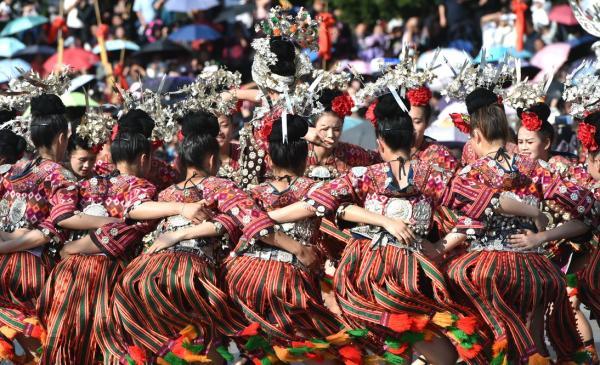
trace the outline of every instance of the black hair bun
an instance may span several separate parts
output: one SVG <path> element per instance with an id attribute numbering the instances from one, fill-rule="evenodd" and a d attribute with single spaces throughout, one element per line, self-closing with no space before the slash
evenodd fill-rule
<path id="1" fill-rule="evenodd" d="M 521 114 L 525 111 L 531 112 L 535 114 L 542 122 L 547 122 L 549 117 L 550 117 L 551 111 L 548 105 L 544 103 L 540 102 L 532 105 L 528 108 L 526 110 L 521 108 L 517 109 L 517 114 L 519 118 L 521 118 Z"/>
<path id="2" fill-rule="evenodd" d="M 16 118 L 17 116 L 17 112 L 16 110 L 8 109 L 0 109 L 0 124 L 7 122 Z"/>
<path id="3" fill-rule="evenodd" d="M 298 141 L 302 139 L 306 134 L 309 128 L 307 119 L 303 117 L 294 115 L 287 114 L 287 136 L 288 142 Z M 269 136 L 269 142 L 279 142 L 283 141 L 282 119 L 278 118 L 273 124 L 271 132 Z"/>
<path id="4" fill-rule="evenodd" d="M 185 115 L 180 121 L 182 133 L 184 137 L 191 137 L 197 135 L 202 135 L 207 134 L 213 137 L 217 137 L 219 133 L 219 126 L 217 117 L 210 113 L 203 111 L 196 111 Z"/>
<path id="5" fill-rule="evenodd" d="M 18 156 L 25 152 L 27 145 L 26 141 L 23 137 L 18 135 L 11 130 L 7 129 L 0 129 L 0 145 L 3 145 L 9 147 L 13 150 L 15 155 Z"/>
<path id="6" fill-rule="evenodd" d="M 402 109 L 398 104 L 392 94 L 386 94 L 381 96 L 378 101 L 374 111 L 375 117 L 379 120 L 387 119 L 392 118 L 396 118 L 408 116 L 409 114 L 402 110 Z M 401 98 L 404 104 L 410 111 L 410 104 L 405 98 Z"/>
<path id="7" fill-rule="evenodd" d="M 594 125 L 596 127 L 597 131 L 600 131 L 600 111 L 596 111 L 588 115 L 584 118 L 584 122 L 588 124 Z"/>
<path id="8" fill-rule="evenodd" d="M 65 106 L 61 99 L 55 94 L 42 94 L 32 98 L 31 101 L 31 112 L 32 116 L 59 115 L 64 114 L 66 110 Z"/>
<path id="9" fill-rule="evenodd" d="M 155 126 L 155 122 L 145 111 L 138 109 L 132 109 L 123 115 L 118 121 L 119 132 L 125 133 L 126 132 L 136 134 L 134 133 L 139 133 L 143 135 L 147 138 L 150 138 L 153 130 Z"/>
<path id="10" fill-rule="evenodd" d="M 477 110 L 481 108 L 486 107 L 493 104 L 498 102 L 498 96 L 493 92 L 487 89 L 483 88 L 477 88 L 467 95 L 465 102 L 467 107 L 468 114 L 473 114 Z"/>
<path id="11" fill-rule="evenodd" d="M 296 71 L 295 64 L 295 47 L 293 43 L 280 37 L 273 37 L 270 42 L 270 50 L 274 53 L 277 58 L 277 62 L 273 65 L 269 66 L 270 70 L 274 73 L 281 76 L 294 76 Z"/>
<path id="12" fill-rule="evenodd" d="M 322 104 L 326 111 L 331 111 L 332 105 L 332 101 L 337 97 L 343 95 L 343 92 L 339 90 L 335 89 L 323 89 L 319 98 L 319 102 Z"/>

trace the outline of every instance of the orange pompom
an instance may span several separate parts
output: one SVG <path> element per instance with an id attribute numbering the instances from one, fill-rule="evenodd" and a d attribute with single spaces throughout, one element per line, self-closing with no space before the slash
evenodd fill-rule
<path id="1" fill-rule="evenodd" d="M 492 348 L 493 356 L 495 357 L 501 353 L 502 352 L 506 351 L 508 347 L 508 340 L 505 338 L 502 339 L 497 341 L 493 344 Z"/>
<path id="2" fill-rule="evenodd" d="M 477 319 L 474 317 L 470 316 L 468 317 L 464 317 L 457 320 L 455 324 L 456 327 L 464 332 L 469 335 L 473 335 L 475 332 L 477 328 Z"/>
<path id="3" fill-rule="evenodd" d="M 391 314 L 387 319 L 387 323 L 383 324 L 389 328 L 396 332 L 401 333 L 407 331 L 411 329 L 412 319 L 406 314 Z"/>
<path id="4" fill-rule="evenodd" d="M 197 338 L 198 334 L 196 329 L 195 326 L 191 325 L 188 325 L 179 332 L 180 335 L 188 339 L 189 340 L 193 340 Z"/>
<path id="5" fill-rule="evenodd" d="M 248 337 L 257 335 L 260 328 L 260 324 L 255 322 L 251 324 L 242 330 L 238 335 L 242 337 Z"/>
<path id="6" fill-rule="evenodd" d="M 333 335 L 328 336 L 324 339 L 328 342 L 333 345 L 339 346 L 345 344 L 350 340 L 350 336 L 347 334 L 346 330 L 343 330 Z"/>
<path id="7" fill-rule="evenodd" d="M 538 353 L 535 354 L 529 357 L 528 361 L 528 365 L 549 365 L 550 363 L 550 359 L 546 357 L 544 357 Z"/>
<path id="8" fill-rule="evenodd" d="M 418 316 L 412 317 L 411 330 L 412 331 L 419 332 L 423 332 L 426 326 L 428 325 L 429 321 L 429 317 L 425 315 L 421 315 L 423 316 Z"/>
<path id="9" fill-rule="evenodd" d="M 358 365 L 362 363 L 362 355 L 361 350 L 354 346 L 348 345 L 339 349 L 338 351 L 343 360 L 345 365 Z"/>
<path id="10" fill-rule="evenodd" d="M 453 315 L 449 312 L 437 312 L 433 317 L 432 319 L 431 319 L 433 323 L 440 327 L 445 328 L 450 326 L 454 324 L 455 319 Z"/>
<path id="11" fill-rule="evenodd" d="M 457 350 L 459 354 L 460 357 L 464 360 L 469 360 L 474 358 L 481 352 L 482 348 L 483 347 L 479 344 L 473 344 L 471 348 L 467 349 L 461 346 L 457 346 Z"/>
<path id="12" fill-rule="evenodd" d="M 183 338 L 179 337 L 181 338 L 177 339 L 171 347 L 171 352 L 172 352 L 177 356 L 181 358 L 182 358 L 186 355 L 187 351 L 183 346 Z"/>
<path id="13" fill-rule="evenodd" d="M 396 349 L 389 347 L 388 346 L 387 351 L 395 355 L 400 355 L 404 353 L 408 348 L 408 344 L 406 343 L 405 343 L 400 346 L 400 347 Z"/>
<path id="14" fill-rule="evenodd" d="M 137 346 L 129 346 L 128 349 L 129 356 L 134 360 L 136 364 L 144 364 L 147 360 L 145 352 L 145 350 Z"/>

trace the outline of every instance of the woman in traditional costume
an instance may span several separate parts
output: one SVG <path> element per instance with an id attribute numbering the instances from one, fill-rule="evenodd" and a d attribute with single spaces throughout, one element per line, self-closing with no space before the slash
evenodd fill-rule
<path id="1" fill-rule="evenodd" d="M 217 176 L 222 178 L 233 179 L 239 168 L 240 146 L 238 141 L 233 141 L 234 125 L 233 127 L 231 116 L 227 115 L 219 115 L 218 119 L 219 125 L 219 133 L 217 137 L 217 141 L 219 144 L 219 151 L 220 167 Z"/>
<path id="2" fill-rule="evenodd" d="M 455 232 L 465 234 L 470 250 L 449 264 L 448 277 L 460 296 L 466 297 L 492 330 L 494 337 L 493 362 L 512 361 L 516 363 L 547 362 L 543 334 L 530 320 L 538 310 L 548 314 L 548 335 L 561 360 L 570 360 L 583 347 L 577 330 L 574 316 L 567 297 L 564 280 L 558 270 L 543 253 L 541 244 L 552 240 L 575 237 L 586 232 L 588 228 L 583 222 L 574 219 L 555 229 L 533 233 L 536 227 L 530 219 L 500 214 L 479 201 L 485 201 L 490 192 L 473 188 L 474 184 L 483 184 L 501 191 L 501 196 L 519 199 L 530 206 L 522 209 L 536 211 L 541 200 L 554 200 L 576 218 L 583 216 L 591 209 L 593 199 L 587 191 L 562 180 L 535 160 L 508 152 L 505 146 L 510 132 L 505 114 L 496 94 L 486 89 L 479 88 L 467 95 L 466 102 L 470 117 L 464 117 L 462 127 L 470 131 L 472 146 L 480 158 L 463 169 L 453 181 L 450 193 L 446 195 L 444 202 L 449 208 L 462 211 L 464 216 L 459 219 Z M 454 245 L 445 244 L 446 251 Z"/>
<path id="3" fill-rule="evenodd" d="M 120 132 L 111 143 L 111 154 L 115 170 L 109 175 L 95 176 L 80 182 L 77 211 L 93 216 L 114 218 L 114 223 L 99 228 L 92 233 L 76 232 L 71 237 L 71 241 L 64 246 L 61 252 L 62 259 L 52 271 L 38 302 L 38 314 L 47 331 L 47 340 L 42 353 L 41 364 L 93 364 L 99 352 L 98 339 L 105 335 L 104 331 L 109 313 L 112 290 L 125 264 L 135 256 L 143 236 L 153 228 L 152 222 L 122 222 L 137 205 L 153 200 L 157 188 L 140 176 L 146 176 L 150 167 L 150 143 L 142 133 L 133 133 L 143 125 L 143 115 L 131 111 L 121 118 L 120 125 L 127 125 L 130 132 Z M 101 146 L 110 135 L 111 121 L 88 110 L 84 123 L 85 129 L 78 129 L 81 140 L 88 140 L 81 149 L 91 149 L 89 143 Z M 95 122 L 97 130 L 104 128 L 105 132 L 99 136 L 91 135 Z M 92 141 L 93 136 L 102 140 Z"/>
<path id="4" fill-rule="evenodd" d="M 27 339 L 45 341 L 45 334 L 36 317 L 35 306 L 49 272 L 57 258 L 60 243 L 66 238 L 63 229 L 94 229 L 110 221 L 105 218 L 96 218 L 85 214 L 75 215 L 78 199 L 77 188 L 73 174 L 61 166 L 68 142 L 68 124 L 64 116 L 65 107 L 58 96 L 51 94 L 42 94 L 31 99 L 31 122 L 29 128 L 31 140 L 38 152 L 38 157 L 31 161 L 22 161 L 14 165 L 9 175 L 3 181 L 3 198 L 0 203 L 2 232 L 14 232 L 11 239 L 3 241 L 0 250 L 2 264 L 4 268 L 0 282 L 0 331 L 9 341 L 19 335 L 19 342 L 29 350 L 31 346 L 37 346 Z M 5 340 L 3 349 L 8 350 L 2 354 L 11 357 L 12 345 Z"/>
<path id="5" fill-rule="evenodd" d="M 230 296 L 250 322 L 258 322 L 275 348 L 279 358 L 285 362 L 323 359 L 323 349 L 310 339 L 323 339 L 340 331 L 341 326 L 330 311 L 323 304 L 318 276 L 311 271 L 311 266 L 300 256 L 296 256 L 294 251 L 283 250 L 263 243 L 257 243 L 253 245 L 241 244 L 235 249 L 235 256 L 227 261 L 225 267 L 225 278 Z M 287 130 L 282 129 L 282 118 L 275 119 L 272 125 L 265 125 L 273 174 L 272 180 L 259 185 L 251 190 L 250 194 L 262 209 L 270 211 L 301 200 L 314 185 L 314 181 L 303 177 L 305 164 L 297 161 L 305 161 L 308 153 L 307 142 L 302 139 L 308 129 L 307 119 L 299 116 L 286 115 Z M 303 220 L 276 226 L 277 229 L 301 243 L 301 247 L 318 255 L 319 231 L 320 219 L 314 217 Z"/>
<path id="6" fill-rule="evenodd" d="M 18 135 L 9 129 L 0 129 L 0 174 L 4 175 L 8 172 L 9 166 L 14 164 L 22 158 L 27 148 L 27 142 L 22 136 Z"/>
<path id="7" fill-rule="evenodd" d="M 94 168 L 99 151 L 102 147 L 102 145 L 98 147 L 89 144 L 91 143 L 77 133 L 73 133 L 69 138 L 69 142 L 67 147 L 68 167 L 71 172 L 79 179 L 90 179 L 94 174 Z"/>
<path id="8" fill-rule="evenodd" d="M 212 218 L 198 225 L 176 213 L 162 221 L 152 236 L 151 245 L 147 251 L 129 264 L 116 288 L 112 306 L 113 324 L 120 336 L 113 338 L 106 362 L 130 361 L 135 364 L 158 363 L 170 364 L 214 360 L 215 351 L 232 361 L 226 345 L 219 343 L 221 336 L 244 337 L 246 324 L 241 315 L 233 309 L 218 281 L 219 273 L 218 267 L 232 242 L 253 242 L 257 240 L 269 240 L 273 224 L 266 214 L 242 191 L 229 180 L 215 177 L 218 166 L 218 125 L 215 117 L 205 112 L 194 112 L 183 118 L 182 127 L 187 132 L 180 149 L 180 162 L 187 179 L 161 192 L 158 200 L 164 204 L 175 202 L 186 203 L 205 201 Z M 202 133 L 189 132 L 189 124 Z"/>

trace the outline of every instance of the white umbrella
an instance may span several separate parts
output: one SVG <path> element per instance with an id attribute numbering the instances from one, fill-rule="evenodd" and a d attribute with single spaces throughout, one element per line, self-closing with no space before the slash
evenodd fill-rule
<path id="1" fill-rule="evenodd" d="M 451 68 L 458 72 L 465 62 L 472 62 L 472 58 L 466 52 L 451 48 L 440 49 L 439 54 L 433 66 L 436 67 L 434 71 L 436 77 L 429 86 L 433 91 L 441 91 L 455 76 Z M 432 50 L 424 53 L 420 56 L 417 62 L 417 67 L 421 69 L 426 69 L 430 67 L 436 52 L 436 50 Z"/>
<path id="2" fill-rule="evenodd" d="M 454 125 L 450 116 L 451 113 L 467 113 L 467 109 L 465 104 L 456 102 L 450 104 L 443 109 L 436 120 L 429 126 L 425 132 L 426 135 L 438 141 L 442 142 L 446 141 L 448 142 L 452 141 L 465 142 L 468 140 L 468 136 L 457 129 Z"/>
<path id="3" fill-rule="evenodd" d="M 201 10 L 206 10 L 214 7 L 219 5 L 219 0 L 168 0 L 165 5 L 165 9 L 169 11 L 176 12 L 182 12 L 184 13 L 192 11 Z"/>
<path id="4" fill-rule="evenodd" d="M 343 129 L 340 141 L 357 145 L 368 150 L 373 150 L 377 149 L 375 130 L 372 124 L 368 121 L 352 117 L 346 117 L 344 120 Z"/>
<path id="5" fill-rule="evenodd" d="M 71 92 L 83 86 L 96 78 L 94 75 L 86 74 L 84 74 L 77 77 L 72 80 L 68 89 L 68 92 Z"/>
<path id="6" fill-rule="evenodd" d="M 8 59 L 0 61 L 0 83 L 7 82 L 14 78 L 16 78 L 27 72 L 31 71 L 31 66 L 26 62 L 20 59 Z"/>

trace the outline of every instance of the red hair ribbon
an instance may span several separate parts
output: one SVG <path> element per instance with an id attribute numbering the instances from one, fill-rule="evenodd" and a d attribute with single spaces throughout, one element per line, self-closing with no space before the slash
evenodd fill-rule
<path id="1" fill-rule="evenodd" d="M 115 140 L 119 132 L 119 125 L 116 123 L 115 123 L 112 128 L 111 136 L 110 140 L 113 141 Z"/>
<path id="2" fill-rule="evenodd" d="M 341 95 L 336 97 L 332 100 L 332 111 L 338 115 L 342 119 L 352 114 L 352 109 L 355 105 L 353 100 L 347 92 Z"/>
<path id="3" fill-rule="evenodd" d="M 432 92 L 429 88 L 425 86 L 420 87 L 411 89 L 406 93 L 406 96 L 410 102 L 411 106 L 424 106 L 428 105 L 430 100 L 432 96 Z"/>
<path id="4" fill-rule="evenodd" d="M 376 129 L 377 127 L 377 119 L 375 115 L 375 109 L 378 103 L 378 100 L 374 100 L 369 106 L 367 110 L 365 115 L 366 119 L 370 121 L 373 125 Z"/>
<path id="5" fill-rule="evenodd" d="M 596 128 L 594 125 L 583 122 L 578 125 L 577 136 L 582 144 L 588 151 L 593 152 L 597 151 L 599 147 L 596 140 Z"/>
<path id="6" fill-rule="evenodd" d="M 527 130 L 536 132 L 540 130 L 542 125 L 542 120 L 535 113 L 531 112 L 523 112 L 521 115 L 522 124 Z"/>
<path id="7" fill-rule="evenodd" d="M 184 138 L 184 136 L 182 130 L 179 130 L 177 134 L 177 139 L 179 142 L 183 142 Z"/>
<path id="8" fill-rule="evenodd" d="M 451 117 L 453 123 L 457 129 L 463 133 L 468 134 L 470 134 L 471 128 L 470 123 L 470 119 L 469 115 L 460 113 L 450 113 L 450 117 Z"/>

